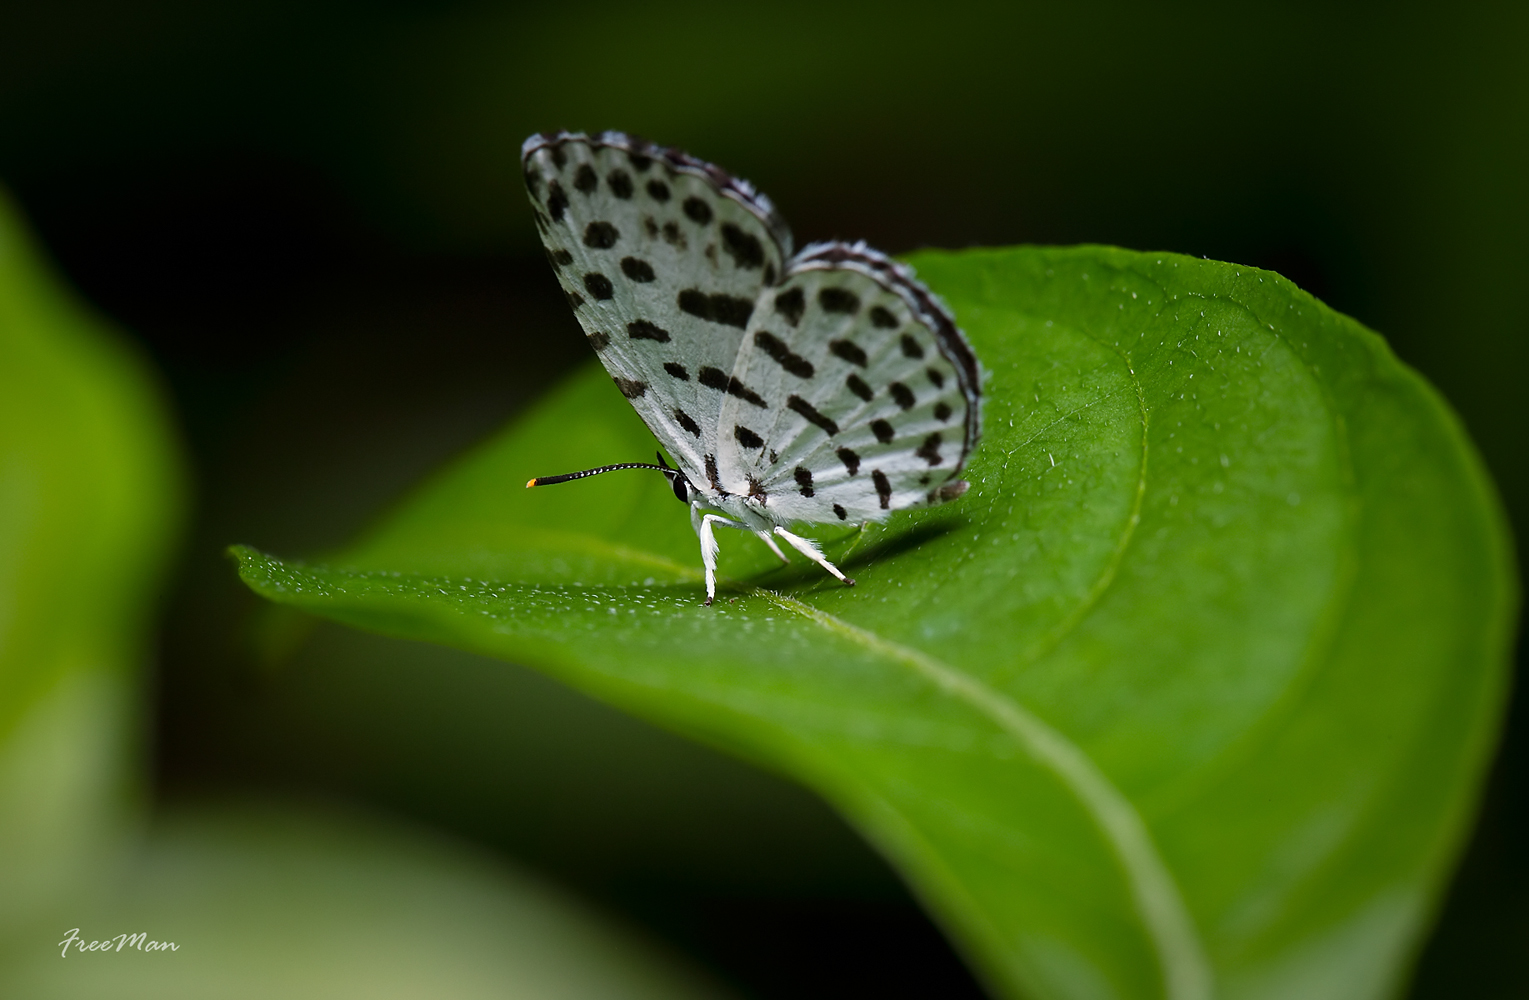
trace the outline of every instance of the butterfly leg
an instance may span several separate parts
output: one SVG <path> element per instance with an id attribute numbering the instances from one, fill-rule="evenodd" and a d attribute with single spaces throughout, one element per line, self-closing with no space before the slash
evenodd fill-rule
<path id="1" fill-rule="evenodd" d="M 784 563 L 789 563 L 789 559 L 785 555 L 776 543 L 770 533 L 762 530 L 756 530 L 755 533 L 758 538 L 765 543 L 776 556 Z"/>
<path id="2" fill-rule="evenodd" d="M 700 539 L 707 591 L 706 605 L 710 606 L 714 601 L 716 592 L 715 575 L 716 564 L 719 547 L 714 535 L 713 523 L 727 527 L 744 530 L 745 524 L 714 514 L 699 515 L 692 507 L 692 520 Z"/>
<path id="3" fill-rule="evenodd" d="M 849 586 L 854 586 L 855 581 L 847 577 L 835 566 L 825 558 L 815 542 L 792 533 L 782 527 L 776 526 L 773 531 L 804 555 L 818 564 L 839 580 Z"/>

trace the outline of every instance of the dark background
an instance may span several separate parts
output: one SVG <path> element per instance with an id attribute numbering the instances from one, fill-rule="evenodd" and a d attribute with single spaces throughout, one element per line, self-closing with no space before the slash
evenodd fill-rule
<path id="1" fill-rule="evenodd" d="M 808 792 L 593 704 L 519 668 L 320 626 L 298 644 L 240 587 L 220 551 L 232 541 L 298 556 L 340 546 L 428 472 L 504 423 L 589 354 L 538 250 L 518 177 L 518 143 L 533 130 L 620 128 L 693 151 L 756 181 L 782 208 L 799 238 L 864 238 L 893 253 L 928 245 L 1100 242 L 1189 253 L 1274 269 L 1375 329 L 1450 398 L 1486 458 L 1521 537 L 1529 520 L 1525 458 L 1529 315 L 1529 5 L 980 5 L 349 3 L 69 2 L 0 8 L 0 172 L 62 270 L 89 301 L 139 341 L 161 371 L 192 463 L 197 506 L 161 631 L 155 740 L 157 795 L 165 802 L 243 794 L 340 800 L 443 830 L 536 868 L 689 954 L 751 997 L 977 995 L 977 987 L 886 866 Z M 1419 963 L 1413 997 L 1529 997 L 1529 720 L 1516 697 L 1476 831 Z"/>

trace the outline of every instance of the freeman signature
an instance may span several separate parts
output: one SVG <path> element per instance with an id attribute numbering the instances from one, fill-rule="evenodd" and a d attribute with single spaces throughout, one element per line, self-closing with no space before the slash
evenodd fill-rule
<path id="1" fill-rule="evenodd" d="M 67 932 L 67 937 L 59 943 L 62 947 L 61 957 L 68 957 L 71 945 L 81 952 L 101 952 L 112 951 L 119 952 L 126 948 L 149 952 L 164 951 L 178 951 L 179 945 L 173 942 L 148 940 L 146 932 L 131 934 L 124 933 L 110 939 L 87 942 L 79 936 L 80 928 L 74 928 Z"/>

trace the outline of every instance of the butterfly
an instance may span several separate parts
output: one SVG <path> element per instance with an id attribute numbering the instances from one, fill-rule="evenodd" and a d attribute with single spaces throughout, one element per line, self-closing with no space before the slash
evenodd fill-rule
<path id="1" fill-rule="evenodd" d="M 945 503 L 964 494 L 970 484 L 958 478 L 980 438 L 982 370 L 948 309 L 903 265 L 862 243 L 816 242 L 793 254 L 791 232 L 766 195 L 709 163 L 620 132 L 534 134 L 521 147 L 524 178 L 547 256 L 588 340 L 613 380 L 676 464 L 621 463 L 528 481 L 532 488 L 625 469 L 659 470 L 689 511 L 700 543 L 709 606 L 716 596 L 717 526 L 750 531 L 786 562 L 777 537 L 847 585 L 855 583 L 825 558 L 816 542 L 789 531 L 786 525 L 881 521 L 897 510 Z"/>

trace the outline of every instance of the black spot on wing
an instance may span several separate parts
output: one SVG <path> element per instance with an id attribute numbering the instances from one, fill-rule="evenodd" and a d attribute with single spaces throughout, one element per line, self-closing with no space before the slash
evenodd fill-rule
<path id="1" fill-rule="evenodd" d="M 742 269 L 753 269 L 761 267 L 764 263 L 764 249 L 758 238 L 745 232 L 733 223 L 725 223 L 721 228 L 724 249 L 733 260 L 736 266 Z"/>
<path id="2" fill-rule="evenodd" d="M 889 391 L 898 406 L 905 411 L 913 407 L 916 402 L 915 394 L 905 385 L 899 382 L 892 382 L 889 387 Z"/>
<path id="3" fill-rule="evenodd" d="M 871 428 L 878 441 L 883 444 L 891 443 L 895 436 L 895 431 L 888 421 L 881 419 L 877 419 L 870 424 Z"/>
<path id="4" fill-rule="evenodd" d="M 648 195 L 658 202 L 666 202 L 671 198 L 671 193 L 667 184 L 660 180 L 653 179 L 648 181 L 645 187 Z"/>
<path id="5" fill-rule="evenodd" d="M 631 339 L 646 339 L 661 342 L 669 342 L 671 338 L 667 330 L 643 319 L 639 319 L 628 324 L 627 329 L 628 334 Z"/>
<path id="6" fill-rule="evenodd" d="M 569 203 L 566 193 L 559 182 L 555 180 L 549 184 L 549 192 L 546 203 L 547 210 L 554 221 L 562 221 Z"/>
<path id="7" fill-rule="evenodd" d="M 898 324 L 898 320 L 889 310 L 882 306 L 875 306 L 869 311 L 870 319 L 875 327 L 889 329 L 895 328 Z"/>
<path id="8" fill-rule="evenodd" d="M 635 152 L 629 152 L 628 157 L 629 161 L 637 172 L 645 172 L 652 166 L 652 158 L 646 155 Z"/>
<path id="9" fill-rule="evenodd" d="M 584 304 L 585 300 L 579 293 L 572 291 L 566 291 L 565 294 L 572 308 L 576 310 Z"/>
<path id="10" fill-rule="evenodd" d="M 840 447 L 836 452 L 837 456 L 845 466 L 850 475 L 852 476 L 857 475 L 861 460 L 859 454 L 847 447 Z"/>
<path id="11" fill-rule="evenodd" d="M 550 257 L 553 263 L 554 267 L 559 268 L 573 264 L 573 258 L 571 253 L 565 249 L 558 249 L 550 253 Z"/>
<path id="12" fill-rule="evenodd" d="M 608 249 L 614 246 L 619 238 L 619 232 L 611 223 L 600 221 L 590 222 L 586 228 L 583 238 L 584 246 L 596 249 Z"/>
<path id="13" fill-rule="evenodd" d="M 832 508 L 835 514 L 841 521 L 847 519 L 847 511 L 842 505 L 835 503 Z"/>
<path id="14" fill-rule="evenodd" d="M 598 178 L 593 168 L 587 163 L 581 165 L 576 172 L 573 183 L 575 189 L 587 195 L 595 191 L 598 185 Z"/>
<path id="15" fill-rule="evenodd" d="M 931 467 L 941 464 L 943 460 L 939 452 L 939 447 L 942 442 L 942 437 L 940 433 L 936 432 L 927 437 L 915 454 L 927 461 Z"/>
<path id="16" fill-rule="evenodd" d="M 698 289 L 688 289 L 680 292 L 677 297 L 677 304 L 681 310 L 691 315 L 716 323 L 733 326 L 741 329 L 746 327 L 753 310 L 753 301 L 720 293 L 710 295 Z"/>
<path id="17" fill-rule="evenodd" d="M 666 362 L 663 367 L 669 375 L 682 381 L 689 381 L 689 374 L 687 370 L 683 365 L 676 362 Z"/>
<path id="18" fill-rule="evenodd" d="M 595 331 L 587 334 L 587 338 L 593 349 L 597 352 L 602 351 L 609 345 L 610 338 L 607 333 L 600 331 Z"/>
<path id="19" fill-rule="evenodd" d="M 561 145 L 555 145 L 551 147 L 551 157 L 555 166 L 559 170 L 566 166 L 567 160 L 566 152 Z"/>
<path id="20" fill-rule="evenodd" d="M 793 327 L 798 325 L 805 309 L 805 302 L 802 290 L 798 287 L 790 289 L 776 296 L 774 302 L 775 312 L 780 315 Z"/>
<path id="21" fill-rule="evenodd" d="M 665 222 L 662 228 L 663 238 L 669 244 L 681 250 L 685 249 L 688 244 L 686 239 L 675 221 Z"/>
<path id="22" fill-rule="evenodd" d="M 630 280 L 641 283 L 647 283 L 655 280 L 655 273 L 650 265 L 646 261 L 633 257 L 624 257 L 621 262 L 621 268 L 623 272 Z"/>
<path id="23" fill-rule="evenodd" d="M 590 272 L 585 275 L 583 281 L 584 286 L 591 296 L 598 300 L 607 300 L 613 298 L 614 290 L 611 281 L 599 272 Z"/>
<path id="24" fill-rule="evenodd" d="M 524 180 L 528 191 L 533 199 L 539 202 L 541 199 L 541 191 L 542 179 L 540 175 L 533 166 L 528 164 L 524 171 Z"/>
<path id="25" fill-rule="evenodd" d="M 951 407 L 946 403 L 941 400 L 934 408 L 933 413 L 936 419 L 943 422 L 949 419 L 952 413 Z"/>
<path id="26" fill-rule="evenodd" d="M 887 476 L 881 470 L 877 469 L 872 471 L 872 477 L 878 496 L 881 509 L 889 509 L 892 492 L 891 486 Z"/>
<path id="27" fill-rule="evenodd" d="M 797 413 L 813 424 L 824 430 L 830 436 L 834 436 L 840 431 L 836 422 L 822 413 L 801 397 L 793 394 L 788 399 L 787 405 L 789 409 Z"/>
<path id="28" fill-rule="evenodd" d="M 718 474 L 716 459 L 714 455 L 708 454 L 704 456 L 704 467 L 711 487 L 716 490 L 721 491 Z"/>
<path id="29" fill-rule="evenodd" d="M 647 383 L 640 381 L 617 377 L 613 379 L 624 396 L 630 400 L 644 395 L 648 387 Z"/>
<path id="30" fill-rule="evenodd" d="M 735 425 L 735 439 L 746 449 L 750 450 L 761 448 L 765 442 L 760 436 L 750 429 L 741 425 Z"/>
<path id="31" fill-rule="evenodd" d="M 696 437 L 700 438 L 700 428 L 696 421 L 680 408 L 676 407 L 673 411 L 673 416 L 682 428 Z"/>
<path id="32" fill-rule="evenodd" d="M 754 343 L 787 371 L 800 378 L 809 378 L 814 375 L 814 367 L 810 362 L 791 351 L 785 343 L 769 332 L 761 330 L 755 333 Z"/>
<path id="33" fill-rule="evenodd" d="M 801 495 L 808 498 L 814 497 L 815 493 L 812 474 L 810 470 L 802 466 L 797 466 L 794 471 L 794 477 Z"/>
<path id="34" fill-rule="evenodd" d="M 873 398 L 874 392 L 857 374 L 851 373 L 847 378 L 845 383 L 851 392 L 863 400 L 868 402 Z"/>
<path id="35" fill-rule="evenodd" d="M 860 347 L 848 340 L 837 339 L 830 342 L 829 348 L 831 353 L 840 358 L 863 368 L 867 365 L 867 355 Z"/>
<path id="36" fill-rule="evenodd" d="M 709 224 L 713 217 L 712 209 L 705 201 L 695 195 L 685 199 L 682 207 L 686 216 L 696 223 L 703 226 Z"/>
<path id="37" fill-rule="evenodd" d="M 944 375 L 936 368 L 931 367 L 927 369 L 926 373 L 931 383 L 937 388 L 943 388 L 944 382 Z"/>
<path id="38" fill-rule="evenodd" d="M 819 291 L 818 296 L 819 305 L 826 311 L 832 313 L 854 314 L 860 308 L 860 300 L 858 296 L 846 289 L 838 288 L 824 288 Z"/>
<path id="39" fill-rule="evenodd" d="M 908 333 L 904 333 L 900 339 L 900 344 L 902 352 L 905 356 L 911 359 L 922 359 L 925 353 L 923 348 L 913 336 Z"/>
<path id="40" fill-rule="evenodd" d="M 714 367 L 707 366 L 700 369 L 696 378 L 702 385 L 727 393 L 761 408 L 768 408 L 766 401 L 757 393 L 749 388 L 736 377 L 731 377 Z"/>
<path id="41" fill-rule="evenodd" d="M 618 168 L 610 172 L 607 177 L 607 183 L 615 196 L 623 200 L 632 198 L 634 190 L 633 182 L 630 175 L 625 171 Z"/>

